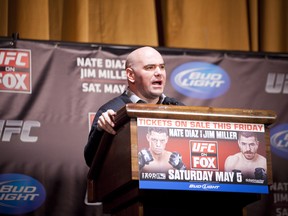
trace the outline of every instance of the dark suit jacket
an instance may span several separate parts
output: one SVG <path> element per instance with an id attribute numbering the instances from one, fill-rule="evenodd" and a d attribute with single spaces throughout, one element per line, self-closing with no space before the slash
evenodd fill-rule
<path id="1" fill-rule="evenodd" d="M 102 113 L 108 111 L 106 110 L 111 109 L 116 112 L 119 110 L 128 103 L 132 103 L 132 102 L 127 95 L 128 94 L 122 93 L 121 95 L 112 99 L 100 107 L 95 116 L 91 129 L 89 133 L 88 141 L 85 147 L 84 152 L 84 157 L 87 165 L 90 167 L 92 164 L 93 159 L 96 152 L 104 131 L 101 131 L 97 130 L 97 125 L 98 119 L 101 115 Z M 171 105 L 184 105 L 183 103 L 178 101 L 174 98 L 166 97 L 162 103 L 162 104 Z"/>

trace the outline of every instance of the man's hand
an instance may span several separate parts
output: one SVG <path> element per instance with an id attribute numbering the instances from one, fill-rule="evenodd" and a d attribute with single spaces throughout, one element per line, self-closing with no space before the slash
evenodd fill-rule
<path id="1" fill-rule="evenodd" d="M 100 116 L 97 123 L 97 129 L 100 130 L 104 130 L 109 133 L 115 135 L 116 133 L 116 131 L 114 129 L 115 123 L 114 123 L 116 112 L 114 110 L 110 109 L 109 109 Z"/>
<path id="2" fill-rule="evenodd" d="M 181 170 L 185 170 L 186 168 L 186 167 L 183 162 L 182 160 L 182 156 L 178 153 L 176 152 L 174 152 L 170 155 L 169 162 L 175 169 Z"/>
<path id="3" fill-rule="evenodd" d="M 138 154 L 138 159 L 139 169 L 141 169 L 146 165 L 148 165 L 152 160 L 153 162 L 153 158 L 151 152 L 147 149 L 142 149 Z"/>
<path id="4" fill-rule="evenodd" d="M 242 170 L 234 169 L 232 170 L 233 174 L 233 182 L 237 183 L 238 181 L 236 180 L 240 177 L 242 178 L 238 180 L 240 181 L 241 179 L 241 182 L 243 177 L 241 171 Z"/>
<path id="5" fill-rule="evenodd" d="M 267 179 L 267 175 L 265 169 L 258 167 L 260 168 L 255 168 L 255 173 L 254 171 L 255 179 L 267 180 L 265 179 Z"/>

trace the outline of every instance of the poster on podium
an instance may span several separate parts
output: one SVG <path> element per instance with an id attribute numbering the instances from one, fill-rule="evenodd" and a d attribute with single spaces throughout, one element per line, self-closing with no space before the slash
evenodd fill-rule
<path id="1" fill-rule="evenodd" d="M 137 126 L 139 177 L 139 185 L 140 189 L 190 190 L 201 191 L 260 193 L 264 194 L 268 193 L 267 176 L 267 160 L 265 148 L 265 124 L 223 122 L 183 120 L 173 119 L 147 118 L 137 118 Z"/>

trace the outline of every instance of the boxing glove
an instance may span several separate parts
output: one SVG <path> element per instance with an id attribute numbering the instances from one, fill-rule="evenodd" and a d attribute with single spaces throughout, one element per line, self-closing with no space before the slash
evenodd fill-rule
<path id="1" fill-rule="evenodd" d="M 241 170 L 235 169 L 233 169 L 232 172 L 234 173 L 233 178 L 233 182 L 236 182 L 234 183 L 238 182 L 242 182 L 242 178 L 243 178 L 242 174 L 241 174 Z M 240 175 L 236 173 L 240 173 L 241 175 Z"/>
<path id="2" fill-rule="evenodd" d="M 259 168 L 255 168 L 255 173 L 254 171 L 255 179 L 257 179 L 266 180 L 267 176 L 265 169 L 263 168 L 257 167 Z"/>
<path id="3" fill-rule="evenodd" d="M 176 152 L 174 152 L 170 155 L 169 162 L 175 169 L 181 170 L 185 170 L 186 168 L 186 167 L 183 162 L 182 160 L 182 156 L 178 153 Z"/>
<path id="4" fill-rule="evenodd" d="M 142 149 L 138 154 L 138 161 L 139 169 L 141 169 L 146 165 L 148 165 L 152 160 L 153 162 L 153 158 L 151 152 L 147 149 Z"/>

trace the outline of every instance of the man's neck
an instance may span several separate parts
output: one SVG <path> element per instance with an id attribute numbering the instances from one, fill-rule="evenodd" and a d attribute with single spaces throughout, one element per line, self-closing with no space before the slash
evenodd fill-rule
<path id="1" fill-rule="evenodd" d="M 157 104 L 161 104 L 164 99 L 166 96 L 162 93 L 163 94 L 159 97 L 154 99 L 146 99 L 146 98 L 144 99 L 135 94 L 131 89 L 127 88 L 126 91 L 126 93 L 131 101 L 134 103 L 138 103 L 139 100 L 143 101 L 144 103 Z"/>

